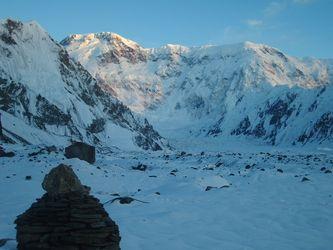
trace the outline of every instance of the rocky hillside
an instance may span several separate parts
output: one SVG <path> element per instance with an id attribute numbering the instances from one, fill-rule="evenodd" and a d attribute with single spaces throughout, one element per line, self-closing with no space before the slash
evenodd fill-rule
<path id="1" fill-rule="evenodd" d="M 0 23 L 0 107 L 3 118 L 4 132 L 8 141 L 29 143 L 66 144 L 70 140 L 80 140 L 103 146 L 115 145 L 120 147 L 133 148 L 138 146 L 144 149 L 158 150 L 163 148 L 167 142 L 156 132 L 146 119 L 132 113 L 128 108 L 107 92 L 102 89 L 88 71 L 78 63 L 72 60 L 64 48 L 56 42 L 35 22 L 24 23 L 8 19 Z"/>
<path id="2" fill-rule="evenodd" d="M 224 139 L 228 138 L 256 140 L 270 144 L 284 144 L 333 143 L 333 113 L 332 109 L 333 91 L 333 64 L 331 60 L 299 59 L 289 56 L 274 48 L 264 45 L 247 42 L 228 46 L 206 46 L 190 48 L 177 45 L 168 45 L 155 49 L 146 49 L 134 42 L 113 33 L 104 33 L 69 36 L 61 42 L 66 48 L 70 55 L 82 64 L 98 81 L 99 86 L 118 98 L 135 112 L 144 114 L 164 135 L 172 137 L 211 137 Z"/>

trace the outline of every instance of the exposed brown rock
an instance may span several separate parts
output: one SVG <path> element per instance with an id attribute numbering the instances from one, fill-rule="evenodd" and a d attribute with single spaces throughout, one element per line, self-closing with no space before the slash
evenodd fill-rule
<path id="1" fill-rule="evenodd" d="M 87 188 L 83 186 L 78 178 L 75 174 L 71 167 L 67 166 L 63 164 L 61 164 L 57 167 L 52 169 L 49 174 L 46 175 L 42 184 L 43 189 L 48 193 L 51 195 L 57 195 L 62 193 L 73 192 L 77 191 L 78 192 L 88 192 Z"/>

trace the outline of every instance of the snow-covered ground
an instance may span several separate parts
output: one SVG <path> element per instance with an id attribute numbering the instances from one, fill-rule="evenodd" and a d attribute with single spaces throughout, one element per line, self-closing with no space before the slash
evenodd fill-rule
<path id="1" fill-rule="evenodd" d="M 311 150 L 293 150 L 263 147 L 252 147 L 230 148 L 224 147 L 219 151 L 215 150 L 203 152 L 165 152 L 161 153 L 113 151 L 100 150 L 97 156 L 97 162 L 93 165 L 77 159 L 65 159 L 62 152 L 49 154 L 44 153 L 29 157 L 28 154 L 40 150 L 35 146 L 6 146 L 6 150 L 13 150 L 17 154 L 12 158 L 0 158 L 0 238 L 15 238 L 15 226 L 13 222 L 18 214 L 26 210 L 34 200 L 43 194 L 41 183 L 45 174 L 60 163 L 70 164 L 84 184 L 91 186 L 93 195 L 97 197 L 103 202 L 116 198 L 115 194 L 132 197 L 149 203 L 135 201 L 130 204 L 109 203 L 104 206 L 119 226 L 122 239 L 121 249 L 284 249 L 333 249 L 333 175 L 329 170 L 333 171 L 333 151 L 326 148 Z M 149 167 L 146 171 L 132 170 L 141 162 Z M 12 240 L 2 249 L 15 249 L 16 243 Z M 33 179 L 24 180 L 29 174 Z M 301 181 L 305 176 L 309 181 Z"/>

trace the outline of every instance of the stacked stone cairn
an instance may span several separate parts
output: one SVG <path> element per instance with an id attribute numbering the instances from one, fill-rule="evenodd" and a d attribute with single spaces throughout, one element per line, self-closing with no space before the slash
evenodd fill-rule
<path id="1" fill-rule="evenodd" d="M 16 222 L 18 249 L 32 250 L 33 249 L 76 250 L 111 249 L 109 250 L 119 249 L 120 238 L 118 227 L 113 220 L 109 218 L 108 214 L 98 200 L 89 194 L 90 188 L 83 185 L 70 167 L 62 164 L 57 167 L 52 169 L 45 177 L 42 186 L 46 193 L 25 212 L 17 217 Z"/>

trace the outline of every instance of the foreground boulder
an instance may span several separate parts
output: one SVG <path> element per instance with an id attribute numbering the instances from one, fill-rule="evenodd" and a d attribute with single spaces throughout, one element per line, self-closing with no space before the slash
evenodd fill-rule
<path id="1" fill-rule="evenodd" d="M 51 170 L 44 180 L 42 186 L 47 192 L 25 212 L 17 217 L 16 222 L 18 249 L 32 250 L 33 249 L 75 250 L 88 249 L 110 249 L 108 250 L 120 249 L 119 246 L 120 239 L 118 227 L 109 217 L 99 200 L 88 194 L 91 189 L 83 185 L 70 167 L 62 164 Z"/>
<path id="2" fill-rule="evenodd" d="M 93 163 L 95 162 L 95 147 L 82 142 L 76 142 L 71 145 L 65 148 L 65 156 L 68 158 L 78 158 L 92 164 Z"/>
<path id="3" fill-rule="evenodd" d="M 89 187 L 82 185 L 80 181 L 73 171 L 70 167 L 63 164 L 61 164 L 57 167 L 52 169 L 49 174 L 46 175 L 42 184 L 43 189 L 47 191 L 47 193 L 51 196 L 55 196 L 60 195 L 66 193 L 74 192 L 81 193 L 89 193 L 90 189 Z"/>

